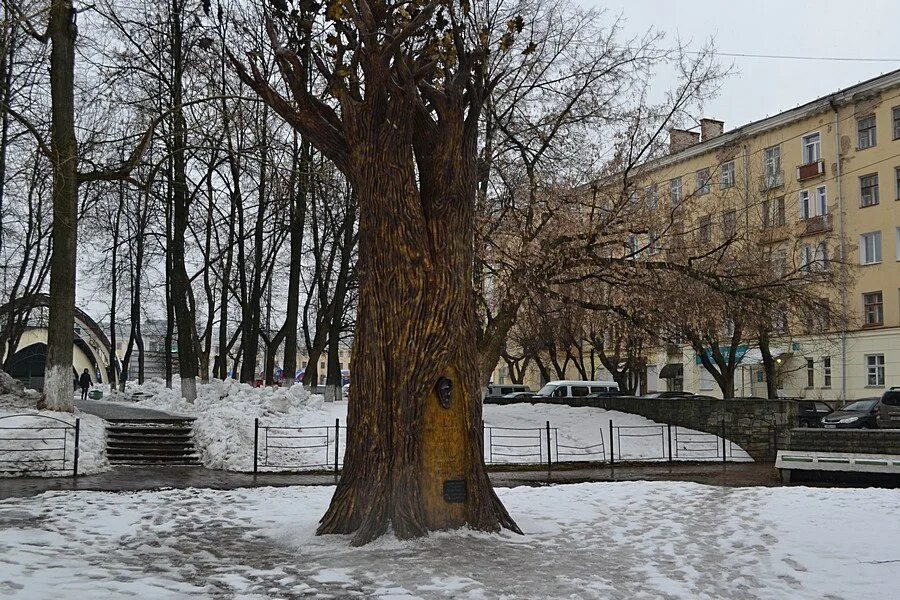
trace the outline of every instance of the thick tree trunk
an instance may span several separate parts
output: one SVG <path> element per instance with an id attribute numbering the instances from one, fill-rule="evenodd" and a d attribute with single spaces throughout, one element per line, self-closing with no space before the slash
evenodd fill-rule
<path id="1" fill-rule="evenodd" d="M 764 328 L 760 329 L 758 342 L 761 354 L 768 399 L 774 399 L 779 397 L 778 391 L 777 369 L 774 357 L 772 356 L 770 342 L 768 331 L 767 332 Z"/>
<path id="2" fill-rule="evenodd" d="M 284 375 L 284 386 L 289 387 L 294 384 L 297 367 L 298 325 L 300 290 L 300 279 L 302 263 L 304 231 L 307 201 L 307 187 L 309 179 L 310 155 L 308 142 L 302 141 L 298 147 L 298 135 L 294 135 L 294 157 L 291 175 L 291 185 L 292 199 L 290 207 L 290 252 L 291 260 L 288 276 L 288 290 L 285 323 L 285 344 L 283 369 Z"/>
<path id="3" fill-rule="evenodd" d="M 472 292 L 473 247 L 472 174 L 473 166 L 456 159 L 459 171 L 447 175 L 453 180 L 424 183 L 421 198 L 408 148 L 384 144 L 384 135 L 369 155 L 357 157 L 358 176 L 352 178 L 360 206 L 359 274 L 360 290 L 352 359 L 354 376 L 348 412 L 348 443 L 343 474 L 318 533 L 355 533 L 353 544 L 364 544 L 385 532 L 389 526 L 400 539 L 424 535 L 430 530 L 470 526 L 477 529 L 496 531 L 502 526 L 519 531 L 493 491 L 483 463 L 482 411 L 479 393 L 474 296 Z M 448 481 L 462 482 L 465 487 L 459 502 L 447 502 L 444 489 Z M 444 377 L 451 383 L 450 404 L 443 407 L 435 389 Z M 442 151 L 459 152 L 451 143 Z"/>
<path id="4" fill-rule="evenodd" d="M 74 116 L 74 58 L 77 29 L 75 22 L 76 14 L 71 0 L 54 0 L 50 7 L 48 32 L 52 46 L 50 58 L 53 170 L 53 221 L 47 356 L 44 389 L 46 407 L 51 410 L 74 411 L 74 403 L 72 366 L 73 356 L 77 240 L 78 160 Z"/>

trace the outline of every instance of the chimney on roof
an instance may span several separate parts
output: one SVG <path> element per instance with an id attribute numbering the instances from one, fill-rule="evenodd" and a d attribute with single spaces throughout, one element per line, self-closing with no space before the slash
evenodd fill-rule
<path id="1" fill-rule="evenodd" d="M 674 154 L 683 150 L 690 146 L 700 142 L 700 133 L 674 128 L 669 130 L 670 137 L 669 154 Z"/>
<path id="2" fill-rule="evenodd" d="M 706 141 L 722 135 L 724 131 L 724 122 L 717 120 L 705 118 L 700 119 L 701 137 L 701 141 L 705 142 Z"/>

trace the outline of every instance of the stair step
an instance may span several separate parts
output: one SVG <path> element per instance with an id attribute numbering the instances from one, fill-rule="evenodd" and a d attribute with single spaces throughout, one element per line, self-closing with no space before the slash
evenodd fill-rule
<path id="1" fill-rule="evenodd" d="M 124 459 L 110 460 L 110 464 L 117 465 L 153 466 L 195 466 L 199 467 L 203 464 L 198 460 L 161 460 L 153 459 L 131 458 L 122 458 Z"/>
<path id="2" fill-rule="evenodd" d="M 172 418 L 148 418 L 144 419 L 140 418 L 109 418 L 105 420 L 110 423 L 121 424 L 127 424 L 131 423 L 138 424 L 158 424 L 162 425 L 181 424 L 190 424 L 197 420 L 195 417 L 174 417 Z"/>
<path id="3" fill-rule="evenodd" d="M 148 440 L 140 438 L 126 440 L 110 439 L 107 442 L 107 448 L 134 448 L 138 449 L 145 448 L 151 449 L 156 448 L 194 447 L 192 440 L 188 438 L 182 440 L 156 439 Z"/>
<path id="4" fill-rule="evenodd" d="M 160 435 L 169 435 L 173 434 L 188 435 L 192 432 L 192 427 L 135 427 L 113 426 L 106 427 L 108 433 L 121 434 L 138 434 L 151 436 Z"/>
<path id="5" fill-rule="evenodd" d="M 185 446 L 186 447 L 166 448 L 107 448 L 107 456 L 120 455 L 134 455 L 157 456 L 177 456 L 191 454 L 196 452 L 194 448 Z"/>
<path id="6" fill-rule="evenodd" d="M 166 462 L 175 461 L 199 461 L 200 457 L 195 453 L 185 453 L 166 455 L 168 454 L 151 455 L 140 453 L 122 453 L 108 456 L 111 462 L 119 462 L 129 460 Z"/>

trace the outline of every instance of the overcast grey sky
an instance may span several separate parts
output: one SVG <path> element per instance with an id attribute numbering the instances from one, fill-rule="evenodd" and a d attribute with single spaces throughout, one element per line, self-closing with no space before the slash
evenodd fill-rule
<path id="1" fill-rule="evenodd" d="M 725 81 L 718 97 L 708 104 L 702 116 L 724 120 L 728 129 L 786 110 L 860 81 L 900 68 L 900 37 L 896 31 L 900 22 L 900 0 L 858 0 L 851 2 L 822 0 L 581 0 L 583 5 L 604 8 L 609 11 L 609 19 L 620 13 L 627 19 L 624 33 L 634 35 L 653 27 L 665 31 L 669 39 L 693 40 L 695 46 L 712 37 L 719 52 L 736 53 L 895 59 L 891 62 L 851 62 L 720 57 L 723 64 L 734 64 L 734 74 Z"/>

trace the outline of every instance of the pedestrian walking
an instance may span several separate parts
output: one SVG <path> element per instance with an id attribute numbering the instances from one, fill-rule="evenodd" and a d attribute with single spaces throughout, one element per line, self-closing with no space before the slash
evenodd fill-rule
<path id="1" fill-rule="evenodd" d="M 87 368 L 85 368 L 79 379 L 79 383 L 81 390 L 81 399 L 86 400 L 88 396 L 88 389 L 93 386 L 93 383 L 91 377 Z"/>

